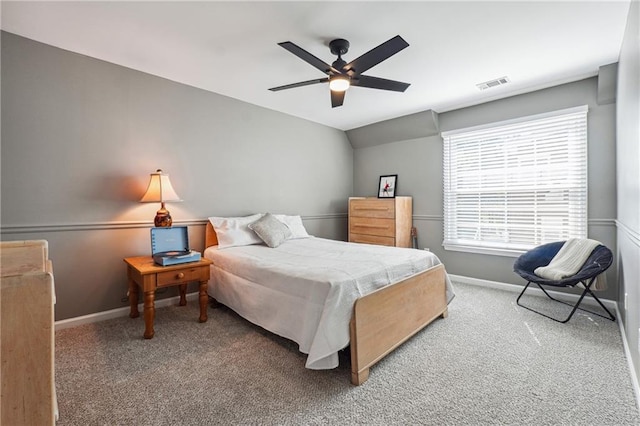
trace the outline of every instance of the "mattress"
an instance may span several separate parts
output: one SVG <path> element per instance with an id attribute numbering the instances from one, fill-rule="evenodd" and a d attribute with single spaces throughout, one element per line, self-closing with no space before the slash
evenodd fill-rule
<path id="1" fill-rule="evenodd" d="M 344 242 L 313 237 L 288 240 L 275 249 L 262 245 L 252 245 L 219 249 L 215 246 L 206 249 L 204 256 L 213 261 L 208 289 L 209 295 L 230 308 L 246 319 L 276 334 L 297 342 L 300 352 L 308 354 L 305 366 L 310 369 L 327 369 L 338 367 L 338 351 L 349 345 L 349 324 L 355 300 L 380 288 L 397 282 L 440 264 L 439 258 L 429 251 Z M 446 277 L 447 303 L 453 298 L 454 294 L 448 277 Z"/>

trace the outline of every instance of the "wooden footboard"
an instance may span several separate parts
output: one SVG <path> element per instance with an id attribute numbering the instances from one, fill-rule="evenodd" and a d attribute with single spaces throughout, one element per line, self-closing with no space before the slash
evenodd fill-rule
<path id="1" fill-rule="evenodd" d="M 442 264 L 397 283 L 378 290 L 357 300 L 355 304 L 350 325 L 351 380 L 354 385 L 360 385 L 369 377 L 369 368 L 438 317 L 447 317 L 447 311 L 445 277 L 445 270 Z"/>

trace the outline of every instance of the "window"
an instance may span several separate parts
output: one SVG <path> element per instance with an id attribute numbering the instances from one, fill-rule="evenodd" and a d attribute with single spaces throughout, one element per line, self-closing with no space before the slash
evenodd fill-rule
<path id="1" fill-rule="evenodd" d="M 540 244 L 572 238 L 584 238 L 587 234 L 587 106 L 574 108 L 482 126 L 443 133 L 444 145 L 444 249 L 508 255 L 516 255 Z"/>

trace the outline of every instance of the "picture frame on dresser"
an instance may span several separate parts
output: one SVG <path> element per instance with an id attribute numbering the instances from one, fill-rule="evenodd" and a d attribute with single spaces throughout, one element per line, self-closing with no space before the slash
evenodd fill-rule
<path id="1" fill-rule="evenodd" d="M 378 198 L 395 198 L 397 182 L 397 174 L 393 175 L 381 175 L 379 181 Z"/>

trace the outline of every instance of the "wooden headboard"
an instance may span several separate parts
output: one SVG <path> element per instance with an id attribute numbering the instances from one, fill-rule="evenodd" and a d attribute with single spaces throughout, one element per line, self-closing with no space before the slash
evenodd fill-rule
<path id="1" fill-rule="evenodd" d="M 217 235 L 210 221 L 207 221 L 206 227 L 205 238 L 205 249 L 209 247 L 214 245 L 218 245 L 218 242 Z"/>

